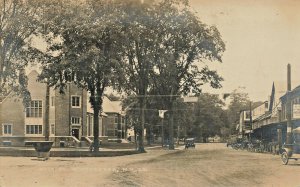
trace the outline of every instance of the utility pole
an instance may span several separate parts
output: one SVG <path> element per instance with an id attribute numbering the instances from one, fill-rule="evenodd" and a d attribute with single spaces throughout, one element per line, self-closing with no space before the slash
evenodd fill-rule
<path id="1" fill-rule="evenodd" d="M 162 148 L 164 145 L 164 126 L 163 125 L 164 119 L 163 117 L 161 122 L 162 126 L 161 129 L 162 127 L 162 135 L 161 136 L 162 140 L 161 144 L 162 142 Z"/>
<path id="2" fill-rule="evenodd" d="M 252 103 L 250 100 L 250 113 L 249 111 L 250 115 L 250 121 L 249 119 L 250 125 L 250 130 L 249 137 L 248 137 L 250 141 L 251 139 L 251 132 L 253 128 L 252 127 Z"/>
<path id="3" fill-rule="evenodd" d="M 159 110 L 159 116 L 161 119 L 162 133 L 161 137 L 162 135 L 161 139 L 162 137 L 162 142 L 161 143 L 163 148 L 164 144 L 164 124 L 163 126 L 164 122 L 164 113 L 168 111 L 166 110 Z"/>
<path id="4" fill-rule="evenodd" d="M 179 137 L 180 133 L 180 126 L 178 124 L 177 129 L 177 148 L 179 145 L 179 141 L 180 135 Z"/>
<path id="5" fill-rule="evenodd" d="M 287 144 L 291 144 L 292 142 L 292 127 L 291 116 L 292 118 L 291 109 L 291 98 L 290 94 L 291 90 L 291 66 L 289 63 L 287 66 L 287 94 L 286 107 L 287 123 L 287 129 L 286 142 Z"/>
<path id="6" fill-rule="evenodd" d="M 169 148 L 170 150 L 174 150 L 174 100 L 172 96 L 171 96 L 170 101 L 170 106 L 169 117 L 170 115 L 169 122 Z M 171 95 L 174 95 L 173 94 L 173 90 L 172 88 Z"/>

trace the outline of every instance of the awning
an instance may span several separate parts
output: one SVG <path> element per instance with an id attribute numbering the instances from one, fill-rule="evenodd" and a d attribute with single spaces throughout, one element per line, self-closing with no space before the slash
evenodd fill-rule
<path id="1" fill-rule="evenodd" d="M 300 133 L 300 127 L 296 127 L 298 128 L 293 129 L 293 132 L 296 133 Z"/>

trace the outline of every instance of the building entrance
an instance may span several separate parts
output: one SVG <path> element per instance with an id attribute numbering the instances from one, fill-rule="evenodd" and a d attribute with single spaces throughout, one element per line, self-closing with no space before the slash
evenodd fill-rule
<path id="1" fill-rule="evenodd" d="M 72 136 L 76 137 L 79 141 L 79 129 L 72 129 Z"/>

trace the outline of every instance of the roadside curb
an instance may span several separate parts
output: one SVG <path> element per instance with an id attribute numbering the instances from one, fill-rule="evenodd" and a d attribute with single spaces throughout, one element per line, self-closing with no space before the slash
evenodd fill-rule
<path id="1" fill-rule="evenodd" d="M 53 150 L 51 151 L 50 152 L 50 157 L 107 157 L 122 156 L 135 154 L 139 154 L 140 152 L 136 150 L 104 150 L 97 152 L 93 152 L 82 150 Z M 37 156 L 37 152 L 33 149 L 27 149 L 7 148 L 1 148 L 0 151 L 0 156 L 4 156 L 21 157 L 35 157 Z"/>

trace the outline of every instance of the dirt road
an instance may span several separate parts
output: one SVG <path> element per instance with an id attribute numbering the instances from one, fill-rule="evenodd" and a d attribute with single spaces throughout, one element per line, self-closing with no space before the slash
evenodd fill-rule
<path id="1" fill-rule="evenodd" d="M 250 153 L 246 151 L 239 151 L 227 148 L 222 144 L 201 144 L 196 146 L 196 150 L 191 149 L 186 151 L 171 152 L 142 162 L 131 163 L 124 166 L 124 168 L 145 168 L 146 172 L 119 172 L 114 174 L 114 178 L 120 185 L 137 186 L 224 186 L 300 186 L 300 162 L 290 161 L 290 165 L 286 166 L 282 165 L 278 155 L 255 153 Z"/>
<path id="2" fill-rule="evenodd" d="M 171 151 L 165 150 L 150 150 L 145 154 L 106 158 L 52 158 L 46 162 L 38 161 L 33 158 L 24 158 L 0 157 L 0 187 L 13 186 L 300 186 L 300 162 L 290 161 L 289 165 L 285 166 L 281 164 L 279 156 L 257 153 L 250 153 L 246 151 L 238 151 L 226 148 L 224 144 L 198 144 L 195 149 Z"/>

